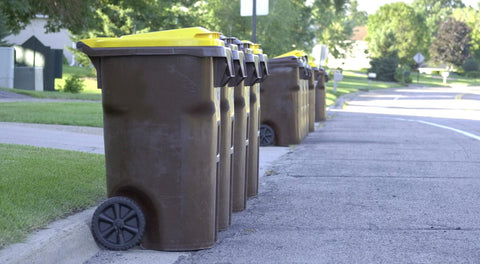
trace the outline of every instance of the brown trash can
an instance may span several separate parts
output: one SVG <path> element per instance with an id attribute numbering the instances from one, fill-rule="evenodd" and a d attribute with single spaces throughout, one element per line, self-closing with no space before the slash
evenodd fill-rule
<path id="1" fill-rule="evenodd" d="M 260 113 L 261 109 L 260 100 L 260 89 L 261 83 L 268 77 L 268 56 L 264 54 L 259 44 L 254 44 L 249 48 L 252 48 L 255 55 L 259 56 L 259 69 L 262 77 L 251 87 L 250 94 L 250 116 L 249 133 L 250 137 L 249 142 L 249 148 L 246 177 L 247 179 L 247 197 L 252 197 L 258 195 L 259 171 L 259 163 L 260 119 Z"/>
<path id="2" fill-rule="evenodd" d="M 248 155 L 249 141 L 249 130 L 248 125 L 250 121 L 250 88 L 257 80 L 259 75 L 258 66 L 258 56 L 254 56 L 252 52 L 244 48 L 244 43 L 235 38 L 230 38 L 226 41 L 239 46 L 239 50 L 243 50 L 247 76 L 244 81 L 237 85 L 234 89 L 235 120 L 234 133 L 234 149 L 233 170 L 232 193 L 232 208 L 233 212 L 238 212 L 243 211 L 246 207 L 247 196 L 246 189 L 247 183 L 246 172 L 248 164 L 247 153 Z"/>
<path id="3" fill-rule="evenodd" d="M 246 78 L 246 71 L 243 52 L 238 50 L 238 46 L 233 44 L 226 43 L 226 46 L 230 48 L 232 52 L 232 66 L 235 77 L 230 80 L 226 87 L 221 90 L 220 109 L 221 113 L 220 162 L 220 171 L 217 183 L 217 226 L 218 230 L 226 230 L 231 223 L 232 207 L 232 182 L 233 178 L 234 142 L 233 138 L 234 132 L 234 87 L 240 84 Z M 228 38 L 222 38 L 224 41 Z"/>
<path id="4" fill-rule="evenodd" d="M 315 106 L 316 96 L 315 84 L 316 78 L 315 80 L 316 74 L 314 73 L 318 72 L 318 68 L 314 63 L 309 61 L 309 65 L 311 66 L 311 73 L 312 71 L 311 77 L 309 80 L 309 128 L 309 132 L 313 132 L 315 129 L 315 112 L 316 104 Z"/>
<path id="5" fill-rule="evenodd" d="M 81 40 L 76 47 L 89 56 L 97 69 L 98 83 L 102 90 L 107 188 L 107 197 L 126 197 L 137 203 L 143 212 L 146 222 L 142 246 L 147 249 L 174 251 L 195 250 L 211 247 L 215 243 L 216 231 L 216 216 L 215 209 L 219 151 L 218 136 L 220 128 L 220 90 L 231 78 L 230 52 L 219 38 L 220 34 L 201 28 L 190 28 L 126 36 L 119 38 L 104 38 Z M 107 217 L 99 217 L 98 223 L 92 223 L 98 230 L 121 232 L 128 235 L 127 220 L 119 218 L 113 221 Z M 103 237 L 106 243 L 121 244 L 126 237 L 119 234 L 117 238 Z M 110 209 L 122 217 L 122 205 L 113 205 Z"/>
<path id="6" fill-rule="evenodd" d="M 302 129 L 303 127 L 302 134 L 302 138 L 305 138 L 308 134 L 309 132 L 310 108 L 309 104 L 310 100 L 309 101 L 310 93 L 310 81 L 312 77 L 312 74 L 310 65 L 308 63 L 306 55 L 305 57 L 305 61 L 304 66 L 301 70 L 304 74 L 303 78 L 301 78 L 301 82 L 303 83 L 303 96 L 302 98 L 303 102 L 302 115 L 303 119 L 302 120 L 303 124 Z"/>
<path id="7" fill-rule="evenodd" d="M 308 132 L 308 125 L 307 121 L 308 115 L 308 82 L 309 74 L 305 66 L 306 60 L 305 56 L 290 55 L 289 53 L 272 59 L 268 59 L 269 75 L 268 79 L 263 82 L 260 88 L 261 99 L 260 138 L 260 145 L 265 146 L 271 145 L 286 146 L 293 144 L 300 144 Z"/>
<path id="8" fill-rule="evenodd" d="M 325 121 L 326 119 L 326 81 L 325 77 L 326 73 L 324 69 L 322 68 L 318 68 L 318 71 L 315 72 L 315 78 L 317 82 L 315 90 L 316 95 L 315 96 L 315 120 L 316 122 Z"/>

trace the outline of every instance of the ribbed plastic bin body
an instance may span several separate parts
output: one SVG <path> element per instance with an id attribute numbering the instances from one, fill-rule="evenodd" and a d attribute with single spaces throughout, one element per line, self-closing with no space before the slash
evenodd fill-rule
<path id="1" fill-rule="evenodd" d="M 326 88 L 325 73 L 323 69 L 317 69 L 319 70 L 315 72 L 315 78 L 317 82 L 315 89 L 315 120 L 316 122 L 325 121 L 326 119 Z"/>
<path id="2" fill-rule="evenodd" d="M 309 115 L 310 111 L 309 102 L 309 89 L 311 76 L 311 72 L 310 67 L 306 61 L 303 66 L 304 67 L 300 67 L 300 76 L 301 74 L 300 80 L 302 89 L 301 106 L 301 121 L 302 119 L 301 128 L 301 134 L 302 140 L 308 135 L 309 131 Z"/>
<path id="3" fill-rule="evenodd" d="M 247 196 L 252 197 L 258 195 L 259 171 L 259 163 L 260 129 L 260 114 L 261 110 L 260 91 L 261 83 L 268 77 L 268 57 L 260 48 L 258 44 L 254 44 L 252 47 L 255 55 L 259 56 L 259 63 L 260 79 L 251 87 L 250 94 L 250 105 L 249 144 L 249 148 L 246 177 L 247 179 Z"/>
<path id="4" fill-rule="evenodd" d="M 246 70 L 246 78 L 234 88 L 235 121 L 234 128 L 234 150 L 233 167 L 232 190 L 232 208 L 233 212 L 238 212 L 242 211 L 246 208 L 247 194 L 247 180 L 246 175 L 248 164 L 249 138 L 250 110 L 250 87 L 255 83 L 258 78 L 258 57 L 254 57 L 253 53 L 245 49 L 243 42 L 233 38 L 228 40 L 230 43 L 239 45 L 239 50 L 243 51 Z"/>
<path id="5" fill-rule="evenodd" d="M 78 43 L 77 47 L 91 58 L 97 70 L 99 85 L 102 89 L 107 189 L 107 197 L 120 196 L 128 197 L 138 203 L 145 215 L 146 228 L 142 243 L 144 248 L 149 249 L 173 251 L 194 250 L 211 247 L 216 240 L 216 192 L 218 175 L 221 89 L 231 77 L 229 52 L 219 39 L 219 34 L 200 28 L 192 28 L 127 36 L 117 39 L 108 38 L 85 40 Z M 185 38 L 192 39 L 189 46 L 181 46 Z"/>
<path id="6" fill-rule="evenodd" d="M 315 129 L 315 112 L 316 104 L 315 106 L 316 96 L 315 83 L 316 79 L 315 78 L 316 76 L 315 72 L 319 71 L 315 64 L 314 64 L 310 62 L 309 63 L 311 67 L 311 76 L 308 81 L 309 87 L 309 132 L 313 132 Z"/>
<path id="7" fill-rule="evenodd" d="M 291 55 L 273 58 L 268 60 L 269 76 L 261 85 L 261 115 L 260 122 L 262 126 L 267 126 L 273 130 L 274 136 L 273 142 L 265 143 L 262 128 L 260 137 L 262 145 L 267 145 L 274 144 L 280 146 L 285 146 L 301 143 L 308 131 L 308 75 L 305 71 L 305 61 L 296 56 Z"/>
<path id="8" fill-rule="evenodd" d="M 246 72 L 243 52 L 238 50 L 236 45 L 227 43 L 227 45 L 232 51 L 232 66 L 235 77 L 230 80 L 226 87 L 222 88 L 220 105 L 221 113 L 220 165 L 220 171 L 218 180 L 217 195 L 217 226 L 218 230 L 226 230 L 231 223 L 232 209 L 232 202 L 234 146 L 235 107 L 234 102 L 234 87 L 240 84 L 246 76 Z"/>

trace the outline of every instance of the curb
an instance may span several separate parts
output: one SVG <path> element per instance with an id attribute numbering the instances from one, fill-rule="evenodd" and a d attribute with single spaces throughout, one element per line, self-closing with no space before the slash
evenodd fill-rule
<path id="1" fill-rule="evenodd" d="M 13 244 L 0 251 L 0 263 L 35 263 L 63 263 L 67 264 L 74 263 L 83 263 L 99 252 L 100 250 L 93 238 L 90 229 L 90 221 L 95 208 L 91 208 L 61 220 L 56 221 L 49 224 L 43 229 L 31 234 L 26 242 Z"/>

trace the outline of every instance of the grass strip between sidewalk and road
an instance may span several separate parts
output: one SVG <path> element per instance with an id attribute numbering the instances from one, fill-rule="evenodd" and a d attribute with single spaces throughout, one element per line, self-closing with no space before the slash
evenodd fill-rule
<path id="1" fill-rule="evenodd" d="M 37 123 L 44 124 L 49 124 L 70 125 L 79 126 L 102 127 L 103 123 L 102 106 L 100 102 L 8 102 L 6 103 L 0 103 L 0 121 L 5 122 Z"/>
<path id="2" fill-rule="evenodd" d="M 0 144 L 0 249 L 9 244 L 22 241 L 30 232 L 46 226 L 49 222 L 96 205 L 106 197 L 105 168 L 104 155 L 62 150 L 16 145 Z"/>
<path id="3" fill-rule="evenodd" d="M 35 98 L 44 99 L 51 99 L 74 100 L 80 100 L 97 101 L 101 101 L 101 92 L 97 93 L 89 92 L 76 93 L 76 94 L 72 93 L 68 93 L 59 91 L 36 91 L 28 90 L 14 89 L 4 88 L 0 87 L 0 90 L 30 96 Z"/>
<path id="4" fill-rule="evenodd" d="M 326 84 L 327 93 L 326 96 L 326 105 L 329 106 L 335 103 L 337 99 L 343 95 L 360 91 L 364 91 L 380 89 L 393 88 L 399 88 L 404 86 L 398 83 L 389 82 L 373 81 L 369 82 L 365 74 L 359 73 L 358 72 L 344 71 L 343 74 L 343 80 L 338 83 L 336 92 L 333 91 L 333 86 L 334 82 L 333 80 L 333 76 L 330 76 L 331 79 Z"/>

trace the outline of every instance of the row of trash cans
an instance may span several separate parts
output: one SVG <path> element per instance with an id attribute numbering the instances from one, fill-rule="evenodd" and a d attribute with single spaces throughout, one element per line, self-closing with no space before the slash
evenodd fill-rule
<path id="1" fill-rule="evenodd" d="M 274 142 L 279 145 L 297 144 L 308 134 L 313 118 L 311 104 L 315 101 L 310 94 L 316 73 L 307 63 L 306 56 L 298 50 L 270 60 L 260 49 L 260 45 L 230 37 L 198 27 L 123 36 L 119 38 L 102 38 L 86 39 L 77 43 L 77 48 L 89 56 L 97 71 L 98 85 L 102 90 L 107 188 L 108 199 L 97 208 L 92 219 L 92 233 L 97 242 L 106 248 L 114 250 L 127 250 L 142 241 L 143 248 L 170 251 L 197 250 L 210 247 L 215 243 L 218 231 L 227 229 L 231 223 L 232 213 L 245 210 L 247 198 L 258 194 L 259 163 L 259 147 L 266 140 L 262 132 L 265 125 L 272 127 Z"/>
<path id="2" fill-rule="evenodd" d="M 262 108 L 261 115 L 260 137 L 262 146 L 274 145 L 285 146 L 301 143 L 308 133 L 314 131 L 314 122 L 325 121 L 326 117 L 325 101 L 326 95 L 324 71 L 308 60 L 307 54 L 299 50 L 295 50 L 271 59 L 268 61 L 270 76 L 261 86 L 261 104 Z"/>

